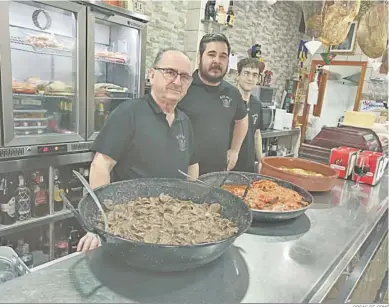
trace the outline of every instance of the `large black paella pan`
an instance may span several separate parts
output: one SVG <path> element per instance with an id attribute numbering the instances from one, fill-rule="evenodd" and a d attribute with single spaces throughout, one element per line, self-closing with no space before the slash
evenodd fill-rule
<path id="1" fill-rule="evenodd" d="M 252 213 L 246 204 L 239 198 L 228 192 L 221 189 L 207 187 L 202 184 L 175 179 L 136 179 L 109 184 L 94 190 L 106 213 L 108 209 L 104 204 L 107 200 L 111 202 L 109 207 L 129 202 L 140 197 L 155 197 L 164 194 L 180 200 L 190 200 L 197 204 L 206 203 L 219 203 L 221 207 L 221 215 L 234 223 L 238 229 L 237 233 L 216 242 L 187 245 L 169 245 L 148 243 L 125 239 L 107 232 L 101 222 L 101 213 L 89 194 L 83 197 L 79 203 L 76 211 L 65 197 L 64 201 L 73 212 L 85 230 L 97 234 L 101 239 L 103 248 L 107 249 L 116 261 L 123 261 L 132 267 L 154 271 L 167 272 L 186 270 L 204 265 L 220 257 L 233 243 L 235 239 L 250 227 L 252 220 Z"/>

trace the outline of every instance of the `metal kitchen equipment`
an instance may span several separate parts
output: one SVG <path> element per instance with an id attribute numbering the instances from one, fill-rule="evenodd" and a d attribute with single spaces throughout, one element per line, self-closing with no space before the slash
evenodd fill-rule
<path id="1" fill-rule="evenodd" d="M 101 216 L 97 207 L 90 195 L 84 196 L 78 206 L 78 210 L 75 210 L 68 200 L 63 196 L 66 204 L 73 212 L 81 224 L 85 229 L 98 235 L 101 239 L 103 247 L 113 256 L 113 260 L 124 262 L 133 267 L 151 271 L 169 272 L 176 271 L 181 271 L 198 267 L 206 264 L 218 258 L 232 245 L 236 238 L 242 234 L 250 227 L 252 220 L 252 213 L 246 204 L 238 197 L 222 189 L 210 188 L 201 184 L 175 179 L 136 179 L 109 184 L 99 188 L 94 191 L 99 199 L 112 201 L 113 205 L 122 204 L 140 197 L 158 196 L 162 193 L 178 199 L 190 200 L 196 203 L 202 203 L 206 200 L 210 203 L 218 202 L 221 206 L 221 214 L 236 224 L 239 229 L 237 233 L 226 239 L 216 242 L 182 246 L 153 244 L 124 239 L 104 231 L 99 220 Z"/>
<path id="2" fill-rule="evenodd" d="M 240 175 L 242 174 L 249 178 L 253 182 L 266 179 L 274 182 L 284 187 L 295 191 L 303 196 L 304 200 L 310 204 L 308 206 L 303 208 L 291 211 L 279 212 L 251 209 L 253 216 L 254 221 L 270 222 L 283 221 L 293 219 L 303 214 L 310 207 L 313 202 L 313 197 L 309 192 L 298 186 L 289 182 L 281 180 L 271 177 L 260 175 L 254 173 L 236 172 L 228 172 L 231 174 L 228 178 L 225 183 L 226 185 L 231 184 L 235 184 L 246 185 L 246 180 Z M 208 184 L 215 186 L 219 186 L 225 177 L 227 172 L 216 172 L 212 173 L 204 174 L 198 178 Z"/>

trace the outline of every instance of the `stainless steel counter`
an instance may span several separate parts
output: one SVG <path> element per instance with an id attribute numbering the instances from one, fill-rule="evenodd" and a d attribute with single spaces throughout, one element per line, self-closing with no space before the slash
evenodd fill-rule
<path id="1" fill-rule="evenodd" d="M 146 274 L 112 262 L 109 256 L 101 248 L 88 253 L 74 256 L 0 286 L 0 303 L 127 303 L 131 302 L 154 303 L 284 303 L 321 302 L 357 252 L 360 251 L 370 234 L 379 228 L 387 231 L 387 218 L 383 228 L 377 226 L 387 214 L 388 204 L 388 177 L 386 176 L 376 187 L 364 186 L 363 192 L 356 192 L 350 188 L 355 183 L 339 179 L 337 185 L 331 192 L 315 194 L 315 203 L 305 215 L 292 222 L 274 225 L 253 225 L 248 233 L 237 239 L 233 247 L 221 258 L 202 268 L 186 272 L 166 274 Z"/>

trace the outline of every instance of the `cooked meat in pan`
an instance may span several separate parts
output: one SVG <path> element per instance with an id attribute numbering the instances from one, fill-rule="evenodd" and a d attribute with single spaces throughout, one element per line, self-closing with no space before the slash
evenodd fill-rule
<path id="1" fill-rule="evenodd" d="M 280 212 L 291 211 L 306 207 L 308 204 L 300 194 L 290 189 L 283 187 L 272 181 L 268 180 L 258 180 L 251 184 L 246 197 L 245 202 L 249 205 L 251 209 Z M 244 185 L 224 185 L 222 188 L 234 194 L 241 198 L 247 186 Z"/>
<path id="2" fill-rule="evenodd" d="M 234 223 L 223 217 L 220 213 L 221 207 L 219 203 L 209 204 L 196 204 L 191 201 L 178 200 L 167 195 L 162 194 L 158 197 L 143 197 L 127 203 L 110 206 L 105 205 L 109 210 L 107 215 L 109 227 L 109 232 L 122 238 L 149 243 L 169 245 L 189 245 L 214 242 L 228 238 L 238 232 L 238 229 Z"/>

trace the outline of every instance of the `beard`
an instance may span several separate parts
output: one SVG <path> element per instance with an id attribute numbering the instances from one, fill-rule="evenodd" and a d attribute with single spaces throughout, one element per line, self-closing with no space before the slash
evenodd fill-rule
<path id="1" fill-rule="evenodd" d="M 199 68 L 199 72 L 202 78 L 206 80 L 207 82 L 212 83 L 218 83 L 222 81 L 227 72 L 227 68 L 223 73 L 223 68 L 219 65 L 215 65 L 210 69 L 219 69 L 219 70 L 221 73 L 221 75 L 217 76 L 211 75 L 206 67 L 204 67 L 202 62 L 200 59 Z"/>

